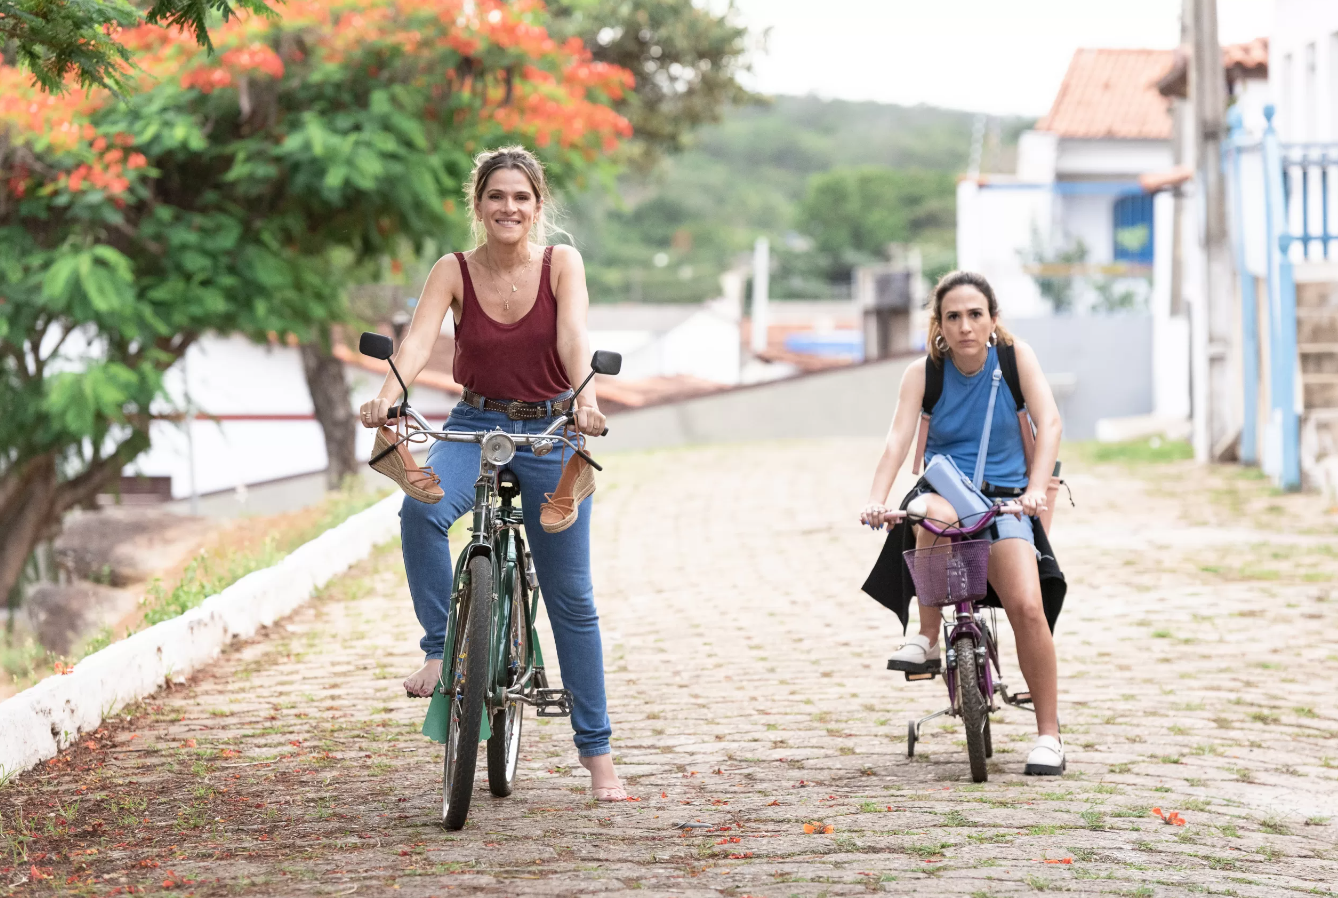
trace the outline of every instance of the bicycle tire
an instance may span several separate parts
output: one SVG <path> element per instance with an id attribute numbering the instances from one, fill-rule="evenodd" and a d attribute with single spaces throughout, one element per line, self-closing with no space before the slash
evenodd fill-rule
<path id="1" fill-rule="evenodd" d="M 492 563 L 487 556 L 476 556 L 467 564 L 470 580 L 462 627 L 457 627 L 460 641 L 453 655 L 450 685 L 453 689 L 451 716 L 448 733 L 443 782 L 443 825 L 449 830 L 460 830 L 466 822 L 473 790 L 482 717 L 484 709 L 493 602 Z"/>
<path id="2" fill-rule="evenodd" d="M 991 726 L 990 720 L 987 715 L 984 730 L 985 755 L 987 759 L 992 758 L 993 752 Z"/>
<path id="3" fill-rule="evenodd" d="M 507 797 L 512 794 L 519 757 L 519 749 L 523 724 L 523 704 L 517 700 L 511 700 L 494 712 L 491 721 L 491 733 L 487 743 L 487 768 L 490 791 L 495 797 Z M 529 666 L 530 652 L 528 609 L 525 590 L 518 587 L 513 593 L 510 620 L 510 630 L 507 636 L 507 651 L 504 663 L 508 672 L 507 685 L 509 689 Z"/>
<path id="4" fill-rule="evenodd" d="M 962 635 L 953 644 L 956 661 L 957 688 L 961 715 L 966 732 L 966 738 L 972 781 L 978 783 L 986 781 L 988 776 L 984 728 L 988 722 L 988 703 L 980 689 L 974 638 L 968 635 Z"/>

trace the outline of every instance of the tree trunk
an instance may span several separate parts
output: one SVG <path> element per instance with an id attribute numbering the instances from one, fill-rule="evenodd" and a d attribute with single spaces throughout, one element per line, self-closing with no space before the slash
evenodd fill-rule
<path id="1" fill-rule="evenodd" d="M 106 484 L 119 475 L 123 467 L 150 446 L 147 433 L 135 431 L 108 457 L 95 462 L 87 470 L 71 480 L 59 481 L 55 453 L 48 453 L 19 464 L 0 476 L 0 597 L 8 597 L 16 587 L 27 559 L 39 543 L 57 533 L 63 513 L 93 498 Z"/>
<path id="2" fill-rule="evenodd" d="M 326 473 L 327 489 L 337 489 L 346 477 L 358 473 L 360 469 L 355 451 L 356 417 L 351 404 L 343 363 L 337 359 L 320 343 L 308 343 L 300 346 L 304 372 L 313 403 L 315 416 L 322 428 L 327 452 L 328 464 Z"/>
<path id="3" fill-rule="evenodd" d="M 9 471 L 0 481 L 0 494 L 6 498 L 0 506 L 0 574 L 0 597 L 8 598 L 17 585 L 27 560 L 36 546 L 52 527 L 52 508 L 56 491 L 56 469 L 53 455 L 48 454 L 34 459 Z"/>

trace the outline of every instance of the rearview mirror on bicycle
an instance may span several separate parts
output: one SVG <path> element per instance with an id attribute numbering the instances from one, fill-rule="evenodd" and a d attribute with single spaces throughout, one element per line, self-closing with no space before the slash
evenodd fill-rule
<path id="1" fill-rule="evenodd" d="M 620 373 L 622 358 L 619 353 L 606 350 L 595 350 L 591 362 L 591 368 L 594 373 L 612 376 Z"/>

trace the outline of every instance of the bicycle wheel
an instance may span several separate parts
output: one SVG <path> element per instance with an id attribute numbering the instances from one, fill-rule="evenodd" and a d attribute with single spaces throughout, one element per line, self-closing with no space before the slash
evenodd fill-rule
<path id="1" fill-rule="evenodd" d="M 961 714 L 966 732 L 968 754 L 973 782 L 983 782 L 987 779 L 985 729 L 988 722 L 988 702 L 980 690 L 974 637 L 962 635 L 953 644 L 956 662 L 957 688 Z"/>
<path id="2" fill-rule="evenodd" d="M 492 565 L 490 558 L 479 556 L 470 560 L 468 570 L 470 579 L 466 604 L 462 605 L 464 620 L 457 626 L 458 642 L 452 661 L 451 678 L 448 682 L 453 691 L 445 762 L 443 792 L 443 824 L 449 830 L 463 829 L 468 814 L 473 788 L 486 687 L 489 642 L 493 603 Z"/>
<path id="3" fill-rule="evenodd" d="M 505 707 L 494 711 L 491 722 L 491 734 L 487 744 L 487 761 L 489 785 L 493 796 L 506 797 L 511 794 L 518 764 L 523 718 L 523 703 L 514 699 L 506 702 Z M 530 649 L 528 607 L 524 589 L 517 588 L 511 598 L 510 628 L 507 635 L 506 680 L 508 689 L 516 684 L 530 666 Z"/>

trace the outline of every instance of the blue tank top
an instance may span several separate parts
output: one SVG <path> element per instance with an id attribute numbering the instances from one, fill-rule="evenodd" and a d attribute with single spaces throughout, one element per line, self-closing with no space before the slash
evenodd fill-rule
<path id="1" fill-rule="evenodd" d="M 970 377 L 963 375 L 951 361 L 945 358 L 943 390 L 931 413 L 926 449 L 925 461 L 940 454 L 949 456 L 960 470 L 970 477 L 975 469 L 992 383 L 992 375 L 998 364 L 996 347 L 990 346 L 984 368 Z M 1028 480 L 1024 450 L 1017 418 L 1017 408 L 1009 388 L 1000 378 L 983 478 L 996 487 L 1026 487 Z"/>

